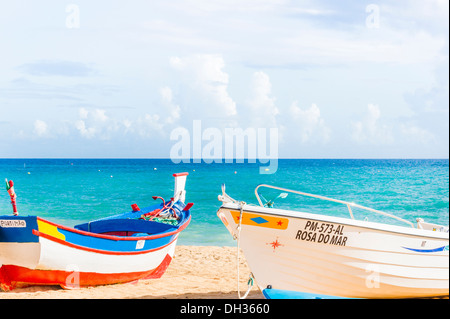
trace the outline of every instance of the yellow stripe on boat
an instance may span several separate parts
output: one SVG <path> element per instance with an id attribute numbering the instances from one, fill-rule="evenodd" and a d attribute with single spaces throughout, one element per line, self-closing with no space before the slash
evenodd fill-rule
<path id="1" fill-rule="evenodd" d="M 37 220 L 38 226 L 39 233 L 40 232 L 48 235 L 65 241 L 65 235 L 59 232 L 57 227 L 46 222 L 42 220 L 39 219 Z"/>
<path id="2" fill-rule="evenodd" d="M 245 212 L 242 217 L 242 225 L 249 225 L 268 228 L 278 229 L 283 230 L 287 229 L 289 221 L 287 218 L 283 218 L 275 216 L 270 216 L 258 214 L 249 213 Z M 234 220 L 238 225 L 239 221 L 240 212 L 238 211 L 229 211 L 233 217 Z"/>

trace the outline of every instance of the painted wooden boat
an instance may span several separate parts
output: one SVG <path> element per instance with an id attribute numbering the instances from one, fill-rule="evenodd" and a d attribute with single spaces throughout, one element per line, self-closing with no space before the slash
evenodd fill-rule
<path id="1" fill-rule="evenodd" d="M 192 204 L 185 204 L 185 184 L 187 173 L 175 174 L 175 189 L 174 196 L 171 200 L 141 209 L 134 203 L 132 211 L 80 224 L 72 228 L 57 224 L 36 216 L 0 216 L 0 288 L 5 291 L 20 287 L 35 285 L 58 285 L 67 289 L 88 286 L 122 283 L 148 278 L 158 278 L 163 275 L 172 260 L 178 236 L 188 225 L 191 219 L 190 208 Z"/>
<path id="2" fill-rule="evenodd" d="M 255 191 L 260 206 L 250 205 L 235 200 L 226 194 L 224 187 L 219 199 L 223 204 L 216 213 L 228 230 L 238 241 L 238 245 L 242 250 L 257 284 L 267 298 L 396 298 L 445 297 L 449 295 L 449 227 L 427 223 L 419 218 L 415 224 L 392 215 L 352 203 L 267 185 L 259 185 Z M 264 207 L 258 192 L 258 187 L 267 187 L 339 203 L 347 206 L 351 217 L 347 218 Z M 374 213 L 379 213 L 405 222 L 407 226 L 393 225 L 354 219 L 352 209 L 364 209 Z M 269 201 L 269 207 L 274 203 Z"/>

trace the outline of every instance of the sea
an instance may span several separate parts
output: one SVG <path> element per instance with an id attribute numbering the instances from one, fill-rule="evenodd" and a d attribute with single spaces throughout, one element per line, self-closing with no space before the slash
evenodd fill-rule
<path id="1" fill-rule="evenodd" d="M 131 210 L 132 203 L 144 208 L 154 203 L 152 196 L 172 197 L 174 186 L 173 173 L 188 172 L 186 187 L 186 202 L 193 202 L 191 224 L 180 234 L 178 245 L 231 246 L 237 245 L 216 214 L 221 204 L 218 199 L 223 183 L 228 195 L 237 200 L 256 205 L 255 187 L 262 183 L 324 196 L 354 203 L 392 214 L 414 223 L 419 216 L 428 222 L 449 225 L 449 159 L 279 159 L 276 171 L 271 174 L 264 170 L 264 164 L 235 161 L 231 163 L 192 163 L 175 163 L 168 159 L 0 159 L 0 178 L 6 178 L 14 182 L 19 215 L 36 215 L 48 220 L 71 227 L 77 224 Z M 346 205 L 320 200 L 290 193 L 286 196 L 282 191 L 260 187 L 262 201 L 274 201 L 274 207 L 344 217 L 350 217 Z M 408 226 L 401 222 L 375 213 L 353 209 L 354 218 L 359 219 Z M 12 215 L 10 199 L 5 186 L 0 193 L 0 215 Z"/>

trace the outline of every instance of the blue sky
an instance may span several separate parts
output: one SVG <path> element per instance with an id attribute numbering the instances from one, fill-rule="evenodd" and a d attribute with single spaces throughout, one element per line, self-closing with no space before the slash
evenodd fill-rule
<path id="1" fill-rule="evenodd" d="M 173 142 L 169 134 L 180 125 L 191 131 L 194 120 L 201 120 L 202 128 L 279 128 L 278 156 L 292 158 L 449 158 L 449 21 L 447 0 L 355 1 L 220 0 L 128 1 L 26 1 L 2 2 L 0 14 L 0 157 L 123 157 L 168 158 Z"/>

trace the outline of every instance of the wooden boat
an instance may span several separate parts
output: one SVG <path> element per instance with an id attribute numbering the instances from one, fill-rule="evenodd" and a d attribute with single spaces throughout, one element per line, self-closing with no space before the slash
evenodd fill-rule
<path id="1" fill-rule="evenodd" d="M 449 227 L 428 223 L 418 217 L 416 224 L 387 213 L 355 204 L 325 197 L 268 185 L 260 185 L 254 190 L 260 206 L 250 205 L 235 200 L 226 194 L 224 185 L 219 200 L 223 202 L 217 214 L 228 230 L 238 241 L 238 245 L 242 250 L 257 284 L 267 298 L 392 298 L 449 297 Z M 350 214 L 350 218 L 336 217 L 325 215 L 305 212 L 271 208 L 273 201 L 263 203 L 258 192 L 259 187 L 267 187 L 278 190 L 334 202 L 346 205 Z M 395 218 L 408 226 L 393 225 L 363 220 L 355 220 L 353 210 L 357 208 Z"/>
<path id="2" fill-rule="evenodd" d="M 185 184 L 188 173 L 175 174 L 175 190 L 173 199 L 159 203 L 160 197 L 153 197 L 158 203 L 140 210 L 136 204 L 132 205 L 132 211 L 84 223 L 71 228 L 57 224 L 36 216 L 0 216 L 0 288 L 5 291 L 20 287 L 35 285 L 58 285 L 67 289 L 88 286 L 122 283 L 148 278 L 160 278 L 170 264 L 174 252 L 178 236 L 188 225 L 191 219 L 190 208 L 193 204 L 185 204 Z"/>

